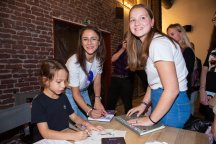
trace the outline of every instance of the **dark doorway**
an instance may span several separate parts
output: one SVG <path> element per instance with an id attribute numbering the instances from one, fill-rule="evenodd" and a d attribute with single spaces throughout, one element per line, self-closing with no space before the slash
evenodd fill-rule
<path id="1" fill-rule="evenodd" d="M 79 30 L 85 26 L 86 25 L 81 25 L 61 20 L 57 19 L 53 19 L 54 42 L 54 57 L 60 60 L 64 63 L 66 63 L 68 58 L 74 54 L 77 48 L 78 42 L 78 40 Z M 101 95 L 103 99 L 103 101 L 102 101 L 106 108 L 106 102 L 108 90 L 109 85 L 111 77 L 111 58 L 110 60 L 111 54 L 111 44 L 110 46 L 111 40 L 111 34 L 102 30 L 101 31 L 104 39 L 104 43 L 106 48 L 106 60 L 103 66 L 102 81 L 102 86 Z M 89 95 L 93 103 L 94 99 L 94 95 L 93 90 L 91 85 L 89 88 Z"/>

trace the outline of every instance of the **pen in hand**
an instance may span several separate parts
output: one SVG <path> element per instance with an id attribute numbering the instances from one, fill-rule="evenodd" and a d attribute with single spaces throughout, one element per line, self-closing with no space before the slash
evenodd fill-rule
<path id="1" fill-rule="evenodd" d="M 91 106 L 92 105 L 87 104 L 91 109 L 96 110 L 96 109 Z M 107 114 L 101 111 L 101 115 L 104 116 L 108 115 Z"/>
<path id="2" fill-rule="evenodd" d="M 75 127 L 80 131 L 82 131 L 78 126 L 77 127 L 75 123 L 74 126 Z"/>
<path id="3" fill-rule="evenodd" d="M 91 109 L 96 110 L 96 109 L 91 106 L 92 105 L 87 104 Z"/>
<path id="4" fill-rule="evenodd" d="M 72 125 L 80 131 L 83 131 L 77 126 L 75 125 L 77 124 Z M 90 135 L 88 131 L 87 130 L 88 136 L 89 138 L 90 136 Z"/>

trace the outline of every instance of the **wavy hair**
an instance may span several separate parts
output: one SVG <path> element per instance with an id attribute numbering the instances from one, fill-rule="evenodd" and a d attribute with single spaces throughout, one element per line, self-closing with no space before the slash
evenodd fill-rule
<path id="1" fill-rule="evenodd" d="M 186 45 L 190 48 L 191 48 L 194 53 L 194 56 L 195 54 L 195 53 L 193 49 L 192 48 L 191 42 L 190 42 L 188 37 L 187 37 L 185 29 L 178 23 L 174 24 L 170 24 L 167 29 L 167 32 L 169 28 L 174 28 L 175 29 L 182 34 L 181 41 L 180 39 L 179 43 L 182 49 L 183 47 L 182 46 Z M 197 69 L 197 63 L 196 56 L 195 56 L 194 69 Z"/>
<path id="2" fill-rule="evenodd" d="M 127 46 L 128 62 L 128 66 L 131 71 L 135 71 L 138 69 L 144 69 L 146 65 L 147 60 L 149 56 L 149 47 L 153 38 L 155 33 L 157 33 L 168 38 L 175 46 L 174 40 L 169 37 L 160 31 L 156 28 L 156 24 L 154 22 L 154 25 L 149 32 L 146 37 L 145 42 L 143 42 L 137 37 L 133 34 L 131 32 L 129 27 L 128 38 Z M 131 9 L 129 13 L 129 20 L 130 18 L 131 11 L 137 8 L 144 8 L 147 12 L 151 19 L 154 19 L 154 16 L 152 10 L 147 6 L 143 4 L 137 4 L 139 5 L 134 5 Z"/>
<path id="3" fill-rule="evenodd" d="M 79 32 L 78 48 L 76 52 L 77 60 L 77 64 L 81 64 L 80 65 L 82 69 L 88 77 L 88 75 L 89 75 L 86 69 L 86 64 L 87 58 L 86 60 L 85 50 L 82 45 L 82 36 L 84 31 L 87 30 L 92 30 L 98 35 L 100 44 L 97 49 L 95 54 L 96 58 L 100 63 L 100 68 L 104 67 L 103 66 L 104 61 L 105 63 L 106 51 L 105 49 L 103 37 L 99 29 L 93 26 L 89 25 L 85 26 L 87 27 L 82 28 Z"/>

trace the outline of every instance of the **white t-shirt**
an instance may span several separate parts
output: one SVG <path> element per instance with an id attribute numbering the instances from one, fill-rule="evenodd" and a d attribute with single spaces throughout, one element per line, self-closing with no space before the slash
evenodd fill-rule
<path id="1" fill-rule="evenodd" d="M 71 87 L 75 87 L 79 86 L 80 91 L 82 91 L 88 88 L 91 82 L 94 80 L 98 73 L 102 73 L 102 68 L 99 67 L 100 65 L 99 61 L 98 61 L 95 56 L 93 63 L 88 63 L 90 62 L 86 61 L 87 72 L 92 71 L 93 77 L 89 78 L 87 76 L 84 72 L 80 66 L 80 64 L 76 64 L 77 60 L 76 53 L 67 60 L 66 67 L 68 68 L 69 72 L 69 86 Z"/>
<path id="2" fill-rule="evenodd" d="M 146 68 L 146 72 L 148 80 L 149 86 L 153 89 L 163 88 L 156 68 L 154 64 L 154 62 L 159 61 L 173 61 L 175 65 L 177 75 L 179 86 L 180 91 L 186 91 L 187 89 L 187 79 L 186 79 L 188 72 L 186 66 L 186 64 L 181 51 L 180 46 L 176 44 L 176 48 L 175 45 L 166 37 L 162 36 L 158 34 L 155 34 L 153 39 L 150 45 L 149 50 L 149 56 L 147 60 Z"/>

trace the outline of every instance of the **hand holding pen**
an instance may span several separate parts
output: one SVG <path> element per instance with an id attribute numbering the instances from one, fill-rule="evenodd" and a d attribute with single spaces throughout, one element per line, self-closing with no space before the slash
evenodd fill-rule
<path id="1" fill-rule="evenodd" d="M 91 112 L 90 110 L 89 116 L 95 119 L 100 118 L 102 116 L 106 116 L 107 114 L 108 113 L 104 110 L 98 109 L 93 108 L 91 105 L 87 104 L 92 110 Z"/>
<path id="2" fill-rule="evenodd" d="M 74 137 L 73 139 L 76 141 L 78 141 L 86 139 L 88 136 L 89 138 L 89 133 L 87 131 L 83 130 L 82 130 L 77 126 L 75 125 L 77 124 L 72 125 L 77 129 L 77 132 L 73 133 Z M 69 128 L 73 130 L 75 129 Z"/>

